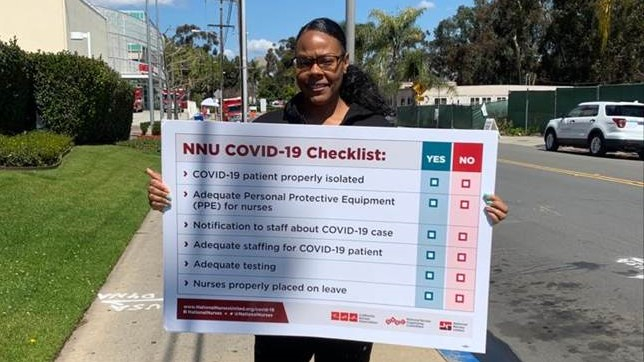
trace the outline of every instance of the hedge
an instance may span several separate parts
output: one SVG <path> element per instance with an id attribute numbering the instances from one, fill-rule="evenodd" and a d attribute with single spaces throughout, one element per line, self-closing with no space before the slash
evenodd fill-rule
<path id="1" fill-rule="evenodd" d="M 72 140 L 70 137 L 45 131 L 32 131 L 32 132 L 11 136 L 0 135 L 0 168 L 5 167 L 40 167 L 55 166 L 60 162 L 62 157 L 73 145 Z"/>
<path id="2" fill-rule="evenodd" d="M 65 52 L 55 54 L 47 53 L 34 53 L 30 55 L 34 68 L 34 91 L 38 112 L 44 122 L 46 128 L 56 133 L 67 135 L 74 138 L 75 144 L 104 144 L 128 139 L 132 121 L 132 106 L 133 89 L 101 60 L 78 56 Z"/>
<path id="3" fill-rule="evenodd" d="M 15 38 L 6 43 L 0 41 L 0 134 L 15 134 L 27 130 L 35 129 L 35 116 L 30 64 L 26 53 L 18 47 Z"/>

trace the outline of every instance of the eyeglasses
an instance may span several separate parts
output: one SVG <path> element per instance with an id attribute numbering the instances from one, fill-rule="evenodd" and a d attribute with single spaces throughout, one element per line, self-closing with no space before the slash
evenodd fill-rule
<path id="1" fill-rule="evenodd" d="M 335 71 L 340 61 L 340 60 L 344 58 L 345 54 L 339 55 L 323 55 L 315 58 L 305 57 L 294 57 L 293 63 L 297 70 L 301 71 L 308 70 L 312 68 L 314 64 L 317 64 L 320 69 L 326 71 Z"/>

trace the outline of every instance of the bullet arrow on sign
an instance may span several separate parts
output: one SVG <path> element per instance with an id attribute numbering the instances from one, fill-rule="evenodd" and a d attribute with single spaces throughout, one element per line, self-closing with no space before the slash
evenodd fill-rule
<path id="1" fill-rule="evenodd" d="M 187 227 L 188 227 L 188 222 L 184 222 L 184 228 Z"/>
<path id="2" fill-rule="evenodd" d="M 188 247 L 188 242 L 186 241 L 184 241 L 184 247 Z"/>
<path id="3" fill-rule="evenodd" d="M 187 286 L 189 283 L 186 279 L 184 282 L 184 286 Z"/>
<path id="4" fill-rule="evenodd" d="M 186 197 L 188 195 L 187 191 L 184 191 L 184 197 Z"/>
<path id="5" fill-rule="evenodd" d="M 187 171 L 184 170 L 183 175 L 185 177 L 188 175 Z"/>

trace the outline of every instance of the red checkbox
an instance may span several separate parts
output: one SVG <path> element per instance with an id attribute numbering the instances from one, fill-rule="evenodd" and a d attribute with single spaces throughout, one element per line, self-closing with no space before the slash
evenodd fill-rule
<path id="1" fill-rule="evenodd" d="M 455 302 L 458 303 L 464 303 L 464 295 L 460 294 L 456 294 L 455 297 Z"/>
<path id="2" fill-rule="evenodd" d="M 468 200 L 461 200 L 460 203 L 460 208 L 463 209 L 469 209 L 470 204 Z"/>
<path id="3" fill-rule="evenodd" d="M 467 254 L 465 253 L 458 253 L 457 256 L 457 261 L 461 262 L 465 262 L 467 259 Z"/>
<path id="4" fill-rule="evenodd" d="M 459 273 L 457 273 L 456 278 L 457 282 L 465 282 L 465 276 L 466 278 L 465 274 Z"/>
<path id="5" fill-rule="evenodd" d="M 468 179 L 463 179 L 461 183 L 462 188 L 468 188 L 468 190 L 471 186 L 471 181 Z"/>
<path id="6" fill-rule="evenodd" d="M 468 234 L 464 232 L 459 232 L 458 235 L 458 240 L 461 241 L 467 241 L 468 239 Z"/>

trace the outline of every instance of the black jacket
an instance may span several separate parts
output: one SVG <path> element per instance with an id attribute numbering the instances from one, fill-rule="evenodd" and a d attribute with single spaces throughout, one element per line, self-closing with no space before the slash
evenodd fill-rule
<path id="1" fill-rule="evenodd" d="M 272 111 L 262 115 L 253 121 L 255 123 L 278 123 L 301 124 L 306 124 L 306 118 L 298 111 L 298 105 L 301 101 L 301 94 L 298 94 L 289 101 L 283 110 Z M 340 125 L 355 126 L 374 126 L 387 127 L 392 125 L 383 115 L 375 113 L 353 102 L 349 107 L 348 111 Z"/>

